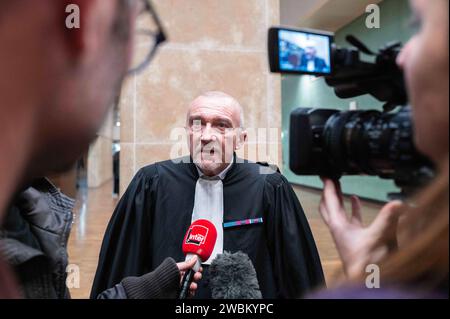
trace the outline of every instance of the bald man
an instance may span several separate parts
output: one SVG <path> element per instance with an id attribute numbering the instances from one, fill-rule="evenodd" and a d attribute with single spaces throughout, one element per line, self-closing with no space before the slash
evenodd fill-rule
<path id="1" fill-rule="evenodd" d="M 233 252 L 242 251 L 249 256 L 255 268 L 263 298 L 295 298 L 324 282 L 323 273 L 314 240 L 302 209 L 293 190 L 285 178 L 276 170 L 268 174 L 263 164 L 253 163 L 236 157 L 235 151 L 245 143 L 248 135 L 243 127 L 243 114 L 241 106 L 233 97 L 221 92 L 208 92 L 198 97 L 190 104 L 186 119 L 186 129 L 189 139 L 190 156 L 156 163 L 143 168 L 137 173 L 118 205 L 110 222 L 104 238 L 97 271 L 92 292 L 92 296 L 117 284 L 123 277 L 143 275 L 156 267 L 166 258 L 183 259 L 182 242 L 189 225 L 197 219 L 208 219 L 215 225 L 218 235 L 214 250 L 210 258 L 204 264 L 204 278 L 199 284 L 196 298 L 210 298 L 208 266 L 215 257 L 225 251 Z"/>

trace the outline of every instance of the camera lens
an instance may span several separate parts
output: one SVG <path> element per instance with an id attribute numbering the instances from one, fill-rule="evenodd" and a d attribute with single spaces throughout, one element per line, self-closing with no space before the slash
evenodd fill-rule
<path id="1" fill-rule="evenodd" d="M 390 178 L 399 171 L 420 165 L 424 158 L 419 155 L 415 148 L 413 141 L 413 133 L 410 118 L 410 110 L 407 106 L 397 112 L 383 113 L 374 110 L 366 111 L 352 111 L 335 113 L 328 119 L 324 127 L 324 151 L 329 160 L 330 164 L 334 169 L 336 175 L 350 175 L 361 174 L 376 175 L 386 178 Z"/>

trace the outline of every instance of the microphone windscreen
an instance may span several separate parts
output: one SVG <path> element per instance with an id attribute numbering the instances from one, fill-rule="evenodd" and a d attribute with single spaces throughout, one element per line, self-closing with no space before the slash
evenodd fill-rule
<path id="1" fill-rule="evenodd" d="M 233 253 L 225 252 L 217 256 L 212 262 L 209 268 L 210 287 L 213 299 L 262 299 L 262 295 L 259 286 L 256 272 L 250 259 L 247 254 L 240 252 Z"/>
<path id="2" fill-rule="evenodd" d="M 194 254 L 198 255 L 202 262 L 208 260 L 212 253 L 216 242 L 217 236 L 217 232 L 215 227 L 209 220 L 199 219 L 192 223 L 185 235 L 183 242 L 182 249 L 184 254 Z"/>

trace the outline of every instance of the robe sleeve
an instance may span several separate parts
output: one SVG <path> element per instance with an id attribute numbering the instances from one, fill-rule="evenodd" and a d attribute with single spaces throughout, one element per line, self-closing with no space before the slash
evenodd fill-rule
<path id="1" fill-rule="evenodd" d="M 152 165 L 140 170 L 135 176 L 131 182 L 125 193 L 120 200 L 114 212 L 106 230 L 102 244 L 98 265 L 91 293 L 91 298 L 95 298 L 105 290 L 113 287 L 120 282 L 124 278 L 130 276 L 140 276 L 150 271 L 149 266 L 149 245 L 152 203 L 152 190 L 157 179 L 156 168 Z"/>
<path id="2" fill-rule="evenodd" d="M 266 230 L 274 275 L 276 279 L 277 290 L 279 298 L 298 298 L 313 289 L 324 285 L 324 276 L 318 252 L 306 217 L 294 191 L 285 177 L 278 173 L 267 175 L 266 179 L 264 193 L 267 214 L 266 219 Z"/>

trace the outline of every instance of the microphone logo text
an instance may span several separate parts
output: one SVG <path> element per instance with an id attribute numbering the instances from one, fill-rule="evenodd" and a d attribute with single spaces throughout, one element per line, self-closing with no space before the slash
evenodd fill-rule
<path id="1" fill-rule="evenodd" d="M 204 244 L 205 243 L 208 232 L 208 228 L 200 225 L 193 225 L 189 231 L 189 232 L 186 238 L 186 244 L 192 244 L 197 245 L 199 246 Z"/>

